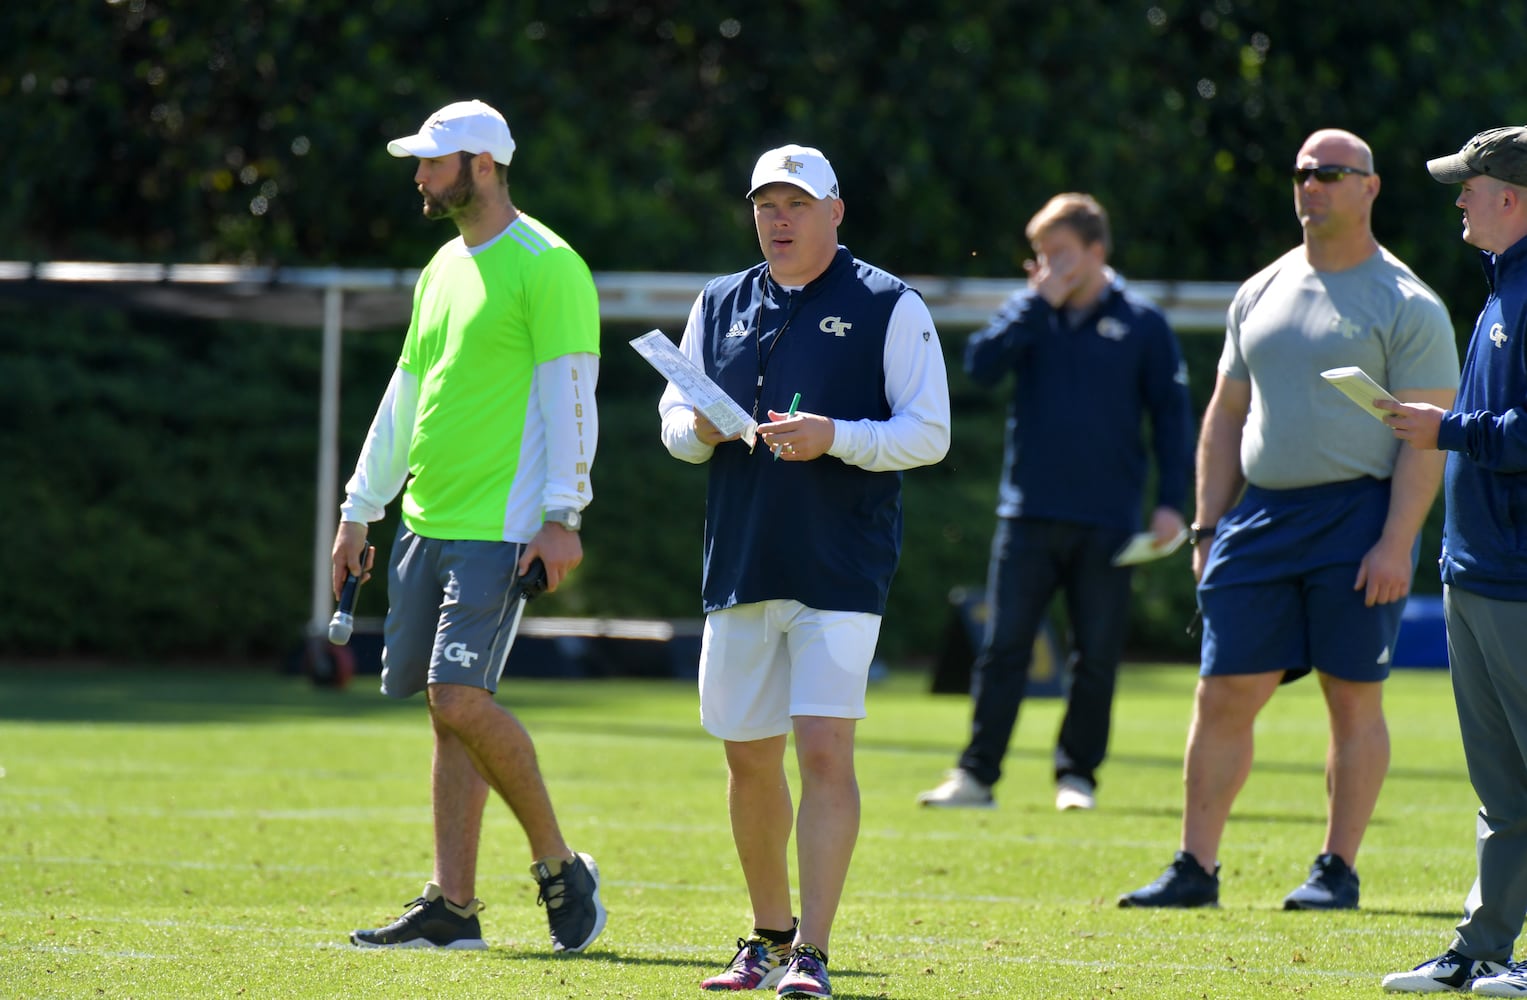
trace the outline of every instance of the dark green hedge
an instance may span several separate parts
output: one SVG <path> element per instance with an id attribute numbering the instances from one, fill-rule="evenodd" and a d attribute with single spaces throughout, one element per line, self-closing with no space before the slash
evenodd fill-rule
<path id="1" fill-rule="evenodd" d="M 723 0 L 432 1 L 250 0 L 194 4 L 152 0 L 64 0 L 0 5 L 0 123 L 13 142 L 0 195 L 5 256 L 418 267 L 441 240 L 437 227 L 421 223 L 409 165 L 385 155 L 385 140 L 414 130 L 430 111 L 452 99 L 478 95 L 504 110 L 520 143 L 511 172 L 516 198 L 578 245 L 595 270 L 731 271 L 752 257 L 741 191 L 758 152 L 788 139 L 822 146 L 834 160 L 846 194 L 848 243 L 862 256 L 902 274 L 1007 276 L 1021 272 L 1023 220 L 1057 190 L 1091 190 L 1113 211 L 1124 273 L 1151 279 L 1240 280 L 1297 239 L 1286 174 L 1300 139 L 1318 126 L 1347 126 L 1371 140 L 1384 181 L 1376 224 L 1380 236 L 1441 290 L 1462 323 L 1472 317 L 1481 293 L 1477 271 L 1459 243 L 1451 192 L 1428 180 L 1422 165 L 1485 126 L 1527 119 L 1527 99 L 1499 40 L 1523 36 L 1527 8 L 1482 0 L 1344 5 L 1315 0 L 1169 0 L 1125 6 L 1105 0 L 886 0 L 870 5 L 821 0 L 746 6 Z"/>

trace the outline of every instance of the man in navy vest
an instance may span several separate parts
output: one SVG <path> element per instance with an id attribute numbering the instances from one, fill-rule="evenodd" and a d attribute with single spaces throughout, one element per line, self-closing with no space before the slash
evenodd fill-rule
<path id="1" fill-rule="evenodd" d="M 833 167 L 818 149 L 788 144 L 759 157 L 749 191 L 763 263 L 708 283 L 690 313 L 680 348 L 758 422 L 759 448 L 722 433 L 669 384 L 660 402 L 663 443 L 677 459 L 709 465 L 702 596 L 706 619 L 700 666 L 701 721 L 706 730 L 726 742 L 731 826 L 753 909 L 754 926 L 725 970 L 701 984 L 707 990 L 776 988 L 780 997 L 829 998 L 827 960 L 830 932 L 859 828 L 859 799 L 853 760 L 855 721 L 865 715 L 865 686 L 901 542 L 900 470 L 939 462 L 948 449 L 950 414 L 944 357 L 929 311 L 918 293 L 896 277 L 857 259 L 836 240 L 844 209 Z M 798 923 L 792 915 L 787 846 L 794 818 L 784 765 L 787 736 L 793 732 L 801 779 L 797 845 L 801 909 Z"/>

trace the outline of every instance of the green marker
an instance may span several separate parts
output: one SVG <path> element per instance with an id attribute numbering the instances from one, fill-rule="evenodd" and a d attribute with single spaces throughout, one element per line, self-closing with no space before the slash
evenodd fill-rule
<path id="1" fill-rule="evenodd" d="M 795 417 L 801 396 L 799 392 L 795 392 L 787 413 L 787 417 Z M 779 458 L 780 452 L 777 448 L 773 457 L 776 462 Z"/>

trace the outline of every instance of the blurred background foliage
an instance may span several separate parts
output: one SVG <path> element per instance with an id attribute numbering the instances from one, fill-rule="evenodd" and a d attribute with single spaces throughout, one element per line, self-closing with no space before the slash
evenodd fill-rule
<path id="1" fill-rule="evenodd" d="M 736 271 L 759 257 L 742 192 L 756 154 L 785 140 L 820 145 L 835 162 L 848 208 L 842 238 L 860 256 L 904 275 L 1011 277 L 1021 274 L 1024 221 L 1055 191 L 1090 190 L 1112 211 L 1118 269 L 1138 279 L 1240 281 L 1298 239 L 1286 173 L 1303 135 L 1323 125 L 1351 128 L 1373 144 L 1384 184 L 1374 220 L 1378 236 L 1444 295 L 1463 339 L 1485 291 L 1474 257 L 1461 242 L 1453 190 L 1431 183 L 1422 165 L 1485 127 L 1524 120 L 1525 97 L 1499 40 L 1522 37 L 1527 11 L 1478 0 L 1335 6 L 1313 0 L 1140 2 L 1000 0 L 810 0 L 772 5 L 584 0 L 497 3 L 310 0 L 58 0 L 0 8 L 0 123 L 12 141 L 0 194 L 0 256 L 10 258 L 419 268 L 452 231 L 421 219 L 408 162 L 389 158 L 383 146 L 450 100 L 480 96 L 505 112 L 519 145 L 510 174 L 515 201 L 569 238 L 596 271 Z M 276 328 L 0 300 L 0 502 L 13 533 L 0 579 L 0 652 L 267 655 L 291 647 L 305 621 L 317 398 L 317 337 Z M 641 330 L 605 329 L 602 431 L 584 569 L 542 613 L 695 616 L 704 473 L 668 459 L 656 442 L 656 379 L 623 343 Z M 882 645 L 894 659 L 933 653 L 947 616 L 947 589 L 983 579 L 1000 454 L 1002 394 L 975 391 L 957 372 L 966 330 L 943 330 L 955 401 L 955 447 L 945 464 L 907 476 L 908 542 Z M 1137 653 L 1192 657 L 1195 645 L 1181 633 L 1193 603 L 1183 557 L 1138 573 L 1134 636 Z M 346 474 L 397 351 L 402 330 L 347 337 L 342 452 Z M 1212 382 L 1217 336 L 1184 334 L 1200 413 Z M 1436 589 L 1434 525 L 1424 547 L 1417 589 Z M 364 598 L 379 613 L 382 587 Z"/>

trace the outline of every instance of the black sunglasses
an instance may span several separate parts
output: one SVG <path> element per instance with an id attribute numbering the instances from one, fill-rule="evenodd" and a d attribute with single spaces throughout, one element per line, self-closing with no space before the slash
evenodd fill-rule
<path id="1" fill-rule="evenodd" d="M 1315 167 L 1303 167 L 1295 168 L 1292 172 L 1292 177 L 1295 183 L 1303 185 L 1312 175 L 1320 184 L 1332 184 L 1338 182 L 1347 175 L 1352 174 L 1364 176 L 1369 176 L 1371 172 L 1343 165 L 1322 165 Z"/>

